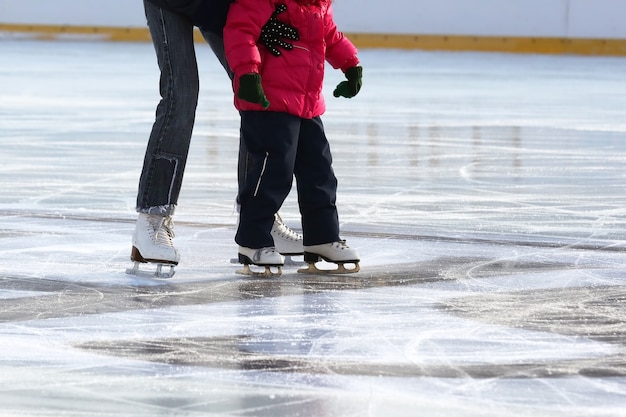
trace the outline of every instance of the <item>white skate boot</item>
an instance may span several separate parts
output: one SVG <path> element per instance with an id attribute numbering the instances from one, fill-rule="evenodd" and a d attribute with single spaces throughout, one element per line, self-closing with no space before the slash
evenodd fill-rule
<path id="1" fill-rule="evenodd" d="M 289 228 L 283 221 L 279 214 L 275 213 L 274 222 L 272 226 L 271 233 L 276 251 L 285 256 L 297 256 L 303 254 L 303 239 L 302 235 Z M 240 206 L 237 202 L 235 205 L 235 212 L 240 214 Z M 237 219 L 237 226 L 239 222 L 239 219 Z"/>
<path id="2" fill-rule="evenodd" d="M 267 277 L 272 276 L 278 276 L 282 274 L 282 267 L 284 264 L 284 257 L 273 247 L 269 247 L 257 249 L 248 248 L 240 246 L 239 249 L 238 259 L 240 263 L 244 265 L 243 269 L 236 271 L 237 274 L 256 276 L 263 276 Z M 259 272 L 253 271 L 249 265 L 263 266 L 265 271 Z M 271 267 L 276 267 L 278 271 L 272 272 Z"/>
<path id="3" fill-rule="evenodd" d="M 131 259 L 134 263 L 133 267 L 126 270 L 126 273 L 133 275 L 161 278 L 171 278 L 174 274 L 174 266 L 178 264 L 180 256 L 173 244 L 172 240 L 174 236 L 173 227 L 171 216 L 165 216 L 151 215 L 140 213 L 138 217 L 133 235 L 133 245 L 131 253 Z M 157 265 L 155 272 L 143 271 L 138 268 L 141 263 L 152 263 Z M 163 265 L 169 266 L 169 272 L 163 272 L 162 270 Z"/>
<path id="4" fill-rule="evenodd" d="M 304 259 L 308 264 L 308 268 L 299 269 L 298 272 L 303 273 L 328 274 L 344 274 L 355 273 L 360 270 L 360 258 L 358 252 L 348 246 L 345 240 L 324 244 L 308 246 L 304 246 Z M 318 269 L 315 264 L 322 260 L 337 264 L 337 268 L 333 270 L 328 270 Z M 354 267 L 350 269 L 345 268 L 345 264 L 353 264 Z"/>
<path id="5" fill-rule="evenodd" d="M 302 235 L 294 231 L 286 225 L 278 214 L 275 214 L 275 219 L 271 231 L 272 238 L 273 238 L 276 251 L 285 256 L 295 256 L 302 255 L 304 251 L 303 246 L 303 239 Z"/>

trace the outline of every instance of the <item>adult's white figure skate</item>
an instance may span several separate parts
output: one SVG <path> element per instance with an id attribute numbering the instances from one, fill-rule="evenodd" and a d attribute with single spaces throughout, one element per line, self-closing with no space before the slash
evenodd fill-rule
<path id="1" fill-rule="evenodd" d="M 243 269 L 235 271 L 239 274 L 253 276 L 262 276 L 267 277 L 274 276 L 278 276 L 282 274 L 282 267 L 284 264 L 284 258 L 274 247 L 270 247 L 255 249 L 240 246 L 238 256 L 239 263 L 244 264 Z M 264 267 L 264 271 L 256 271 L 251 269 L 249 265 Z M 272 272 L 272 268 L 276 268 L 276 270 Z"/>
<path id="2" fill-rule="evenodd" d="M 360 258 L 358 252 L 348 246 L 345 240 L 324 244 L 308 246 L 304 246 L 304 260 L 308 264 L 307 268 L 302 268 L 297 271 L 301 273 L 324 274 L 344 274 L 355 273 L 360 270 Z M 322 260 L 337 264 L 337 268 L 332 270 L 319 269 L 315 264 Z M 346 264 L 354 266 L 351 268 L 345 268 Z"/>
<path id="3" fill-rule="evenodd" d="M 140 213 L 138 217 L 133 235 L 133 245 L 131 253 L 131 259 L 134 263 L 133 267 L 126 270 L 126 273 L 133 275 L 156 278 L 170 278 L 175 274 L 174 266 L 178 264 L 180 257 L 179 253 L 173 244 L 173 240 L 174 234 L 171 216 L 165 216 L 151 215 Z M 156 271 L 146 271 L 139 268 L 142 263 L 156 264 Z M 169 271 L 162 271 L 164 266 L 169 267 Z"/>

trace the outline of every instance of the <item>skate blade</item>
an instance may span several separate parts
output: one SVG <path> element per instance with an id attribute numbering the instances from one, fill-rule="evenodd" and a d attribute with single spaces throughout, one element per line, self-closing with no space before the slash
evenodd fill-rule
<path id="1" fill-rule="evenodd" d="M 301 254 L 297 255 L 284 255 L 285 257 L 284 265 L 291 266 L 305 266 L 307 263 L 301 260 L 296 260 L 292 258 L 295 256 L 304 256 Z"/>
<path id="2" fill-rule="evenodd" d="M 323 275 L 336 275 L 349 274 L 356 273 L 360 271 L 360 266 L 358 262 L 354 263 L 341 263 L 337 264 L 337 268 L 332 270 L 320 269 L 317 267 L 315 263 L 308 263 L 307 268 L 302 268 L 297 270 L 298 273 L 305 273 Z M 352 268 L 346 268 L 345 265 L 347 264 L 352 264 L 355 266 Z"/>
<path id="3" fill-rule="evenodd" d="M 302 254 L 297 254 L 299 255 L 283 255 L 285 258 L 283 267 L 284 266 L 303 266 L 307 264 L 303 261 L 293 259 L 294 256 L 302 256 Z M 230 258 L 230 263 L 234 264 L 238 264 L 240 263 L 238 259 L 239 258 Z"/>
<path id="4" fill-rule="evenodd" d="M 133 267 L 126 270 L 126 274 L 142 277 L 149 278 L 167 279 L 173 277 L 175 273 L 174 266 L 176 265 L 170 264 L 162 264 L 160 263 L 156 265 L 156 271 L 143 270 L 139 268 L 141 263 L 135 260 Z M 163 271 L 163 266 L 169 267 L 168 271 Z"/>
<path id="5" fill-rule="evenodd" d="M 264 266 L 265 269 L 262 271 L 256 271 L 250 268 L 250 265 L 244 264 L 242 269 L 236 271 L 237 274 L 249 276 L 267 277 L 271 277 L 280 276 L 282 273 L 282 267 L 280 266 L 275 267 L 277 272 L 272 271 L 272 267 L 268 266 Z"/>

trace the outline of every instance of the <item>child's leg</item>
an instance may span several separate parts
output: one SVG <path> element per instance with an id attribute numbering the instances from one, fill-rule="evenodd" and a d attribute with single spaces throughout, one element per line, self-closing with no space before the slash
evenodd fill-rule
<path id="1" fill-rule="evenodd" d="M 239 225 L 235 240 L 241 246 L 254 249 L 275 246 L 270 232 L 274 221 L 274 216 L 291 190 L 300 122 L 300 118 L 284 113 L 257 111 L 242 112 L 241 136 L 246 146 L 248 154 L 248 163 L 246 167 L 245 179 L 239 195 L 241 207 Z"/>
<path id="2" fill-rule="evenodd" d="M 317 117 L 312 119 L 302 119 L 294 172 L 297 180 L 298 198 L 302 219 L 304 245 L 307 246 L 339 241 L 339 224 L 336 203 L 337 180 L 332 167 L 332 156 L 321 119 Z"/>
<path id="3" fill-rule="evenodd" d="M 318 274 L 341 274 L 354 273 L 360 270 L 360 257 L 357 251 L 346 244 L 339 236 L 339 225 L 336 204 L 337 181 L 332 168 L 332 158 L 329 145 L 325 135 L 320 117 L 309 120 L 302 120 L 296 160 L 295 171 L 298 187 L 298 197 L 302 219 L 304 242 L 304 259 L 309 267 L 298 270 L 298 272 Z M 334 270 L 318 269 L 316 263 L 323 260 L 339 265 Z M 346 264 L 354 266 L 346 268 Z"/>

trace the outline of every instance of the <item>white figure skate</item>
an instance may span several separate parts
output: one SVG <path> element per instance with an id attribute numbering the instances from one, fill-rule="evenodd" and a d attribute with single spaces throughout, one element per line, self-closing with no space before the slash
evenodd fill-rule
<path id="1" fill-rule="evenodd" d="M 248 248 L 240 246 L 238 257 L 239 263 L 244 264 L 243 269 L 235 271 L 239 274 L 253 276 L 263 276 L 265 277 L 278 276 L 282 274 L 282 267 L 284 264 L 284 258 L 274 247 L 270 247 L 257 249 Z M 264 267 L 264 271 L 255 271 L 250 268 L 250 265 L 252 265 Z M 271 269 L 272 267 L 276 268 L 275 272 Z"/>
<path id="2" fill-rule="evenodd" d="M 289 228 L 282 220 L 280 216 L 276 213 L 274 223 L 271 230 L 271 235 L 273 239 L 276 250 L 278 252 L 285 257 L 285 264 L 297 265 L 302 263 L 293 261 L 292 256 L 302 256 L 304 251 L 303 244 L 303 239 L 302 235 Z"/>
<path id="3" fill-rule="evenodd" d="M 292 256 L 303 256 L 303 239 L 302 235 L 296 232 L 287 226 L 279 215 L 275 214 L 274 222 L 271 231 L 271 235 L 273 239 L 276 251 L 285 257 L 285 264 L 294 265 L 302 265 L 302 262 L 293 261 Z M 238 258 L 232 258 L 230 263 L 239 263 Z"/>
<path id="4" fill-rule="evenodd" d="M 275 219 L 271 230 L 271 234 L 275 245 L 276 251 L 285 256 L 293 256 L 302 255 L 304 251 L 303 244 L 303 236 L 290 228 L 284 223 L 279 215 L 275 213 Z"/>
<path id="5" fill-rule="evenodd" d="M 172 241 L 174 236 L 173 227 L 171 216 L 165 216 L 151 215 L 140 213 L 138 217 L 133 235 L 133 245 L 131 253 L 131 259 L 134 263 L 133 267 L 126 270 L 126 273 L 133 275 L 155 278 L 171 278 L 175 272 L 173 267 L 179 263 L 180 256 Z M 156 264 L 156 271 L 152 272 L 142 270 L 138 267 L 143 263 L 147 263 Z M 169 267 L 169 271 L 162 271 L 163 266 Z"/>
<path id="6" fill-rule="evenodd" d="M 360 258 L 358 252 L 354 249 L 350 248 L 344 240 L 325 244 L 308 246 L 304 246 L 304 259 L 308 264 L 307 268 L 298 269 L 298 273 L 327 274 L 344 274 L 355 273 L 360 270 Z M 316 263 L 322 260 L 337 264 L 337 268 L 333 270 L 326 270 L 317 268 Z M 354 268 L 346 268 L 345 264 L 352 264 Z"/>

